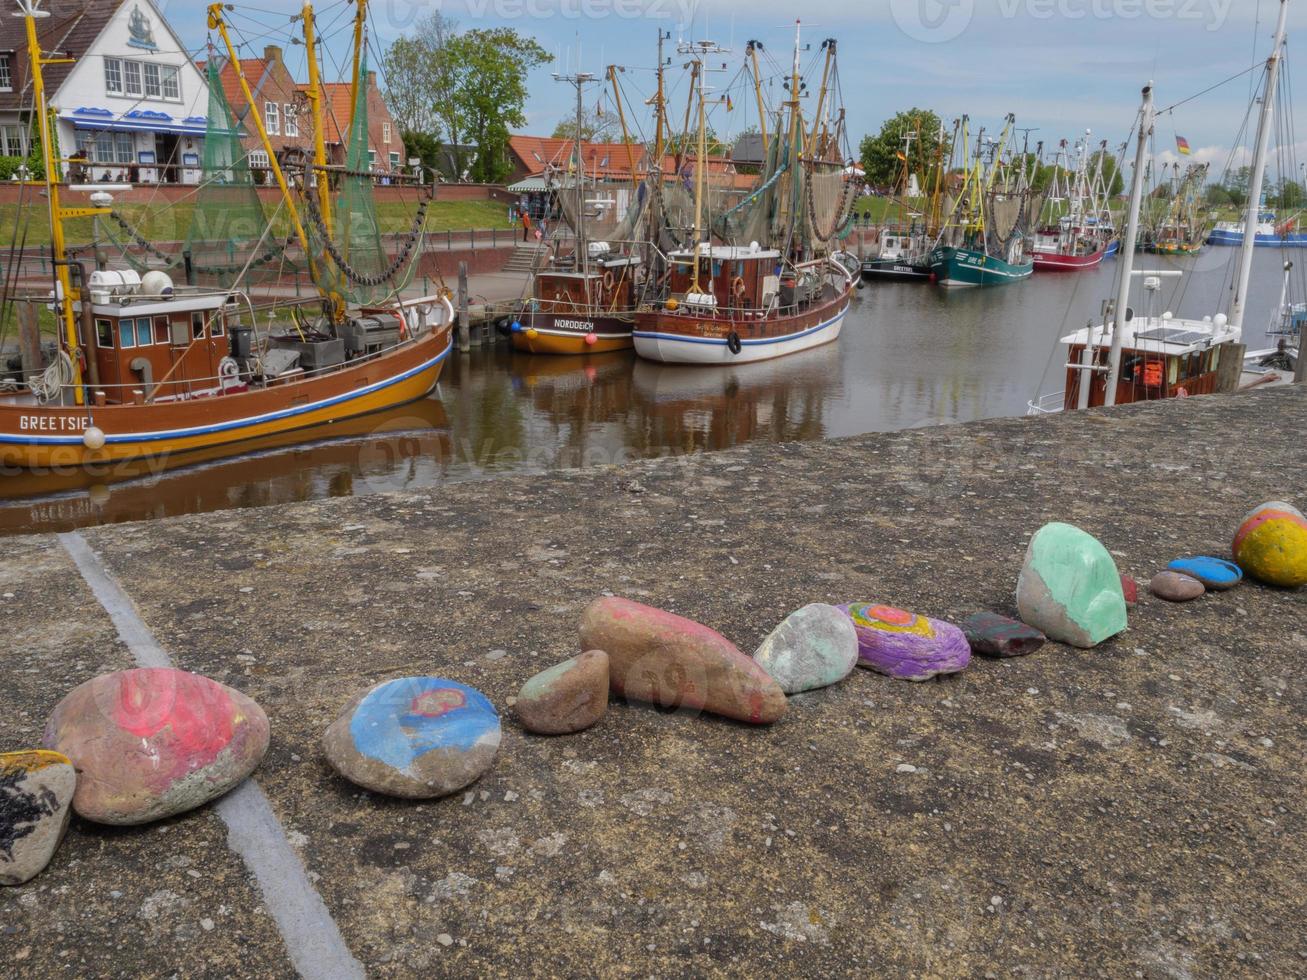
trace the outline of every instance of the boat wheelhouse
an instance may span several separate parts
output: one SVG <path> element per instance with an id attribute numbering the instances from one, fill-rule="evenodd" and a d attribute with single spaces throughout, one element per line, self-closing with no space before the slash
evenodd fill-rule
<path id="1" fill-rule="evenodd" d="M 591 242 L 592 258 L 584 269 L 552 269 L 538 272 L 534 278 L 533 295 L 512 325 L 510 337 L 515 350 L 539 354 L 566 354 L 597 353 L 628 349 L 632 346 L 632 332 L 642 261 L 638 256 L 611 252 L 607 243 Z"/>

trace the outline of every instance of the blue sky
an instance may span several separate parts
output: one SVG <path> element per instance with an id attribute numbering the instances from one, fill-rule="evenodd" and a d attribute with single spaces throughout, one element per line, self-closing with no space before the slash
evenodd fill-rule
<path id="1" fill-rule="evenodd" d="M 535 38 L 559 60 L 533 76 L 527 131 L 547 135 L 571 108 L 571 90 L 551 80 L 551 71 L 581 68 L 599 73 L 612 61 L 631 67 L 624 79 L 628 99 L 637 105 L 651 91 L 657 29 L 664 28 L 677 38 L 709 38 L 734 49 L 717 83 L 728 84 L 743 62 L 745 41 L 756 37 L 778 63 L 789 64 L 796 8 L 805 18 L 804 39 L 814 44 L 803 61 L 815 60 L 821 38 L 839 38 L 842 88 L 854 141 L 896 111 L 914 105 L 935 110 L 949 120 L 964 112 L 992 130 L 1010 110 L 1020 126 L 1037 128 L 1031 140 L 1075 139 L 1087 129 L 1116 146 L 1127 136 L 1144 82 L 1154 80 L 1159 107 L 1183 100 L 1267 57 L 1278 0 L 814 0 L 806 5 L 787 0 L 702 0 L 372 0 L 374 40 L 384 46 L 425 12 L 440 8 L 463 27 L 510 26 Z M 1157 130 L 1158 152 L 1171 155 L 1174 135 L 1186 136 L 1197 158 L 1223 168 L 1247 111 L 1248 75 L 1160 118 Z M 265 0 L 257 8 L 239 7 L 230 15 L 257 51 L 266 41 L 259 36 L 299 9 L 299 3 Z M 171 0 L 164 9 L 186 42 L 200 47 L 205 35 L 203 10 L 190 0 Z M 730 119 L 717 109 L 715 124 L 721 131 L 750 124 L 756 117 L 744 87 L 735 89 Z M 1294 0 L 1289 16 L 1290 50 L 1295 36 L 1307 38 L 1307 0 Z M 337 3 L 318 5 L 320 24 L 349 13 Z M 680 82 L 672 98 L 683 113 L 684 84 Z M 1288 83 L 1296 89 L 1291 57 Z"/>

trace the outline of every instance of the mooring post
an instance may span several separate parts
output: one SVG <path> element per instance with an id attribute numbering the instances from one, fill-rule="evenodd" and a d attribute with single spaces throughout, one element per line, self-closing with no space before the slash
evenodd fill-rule
<path id="1" fill-rule="evenodd" d="M 29 382 L 34 377 L 41 374 L 45 367 L 42 356 L 37 304 L 33 302 L 15 302 L 22 374 L 25 381 Z"/>
<path id="2" fill-rule="evenodd" d="M 457 310 L 457 329 L 459 348 L 461 352 L 468 352 L 471 346 L 469 324 L 468 297 L 468 278 L 467 265 L 466 261 L 460 261 L 458 267 Z"/>

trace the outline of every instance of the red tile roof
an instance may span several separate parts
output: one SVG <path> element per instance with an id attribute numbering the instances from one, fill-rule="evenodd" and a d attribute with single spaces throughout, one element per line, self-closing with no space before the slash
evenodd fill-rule
<path id="1" fill-rule="evenodd" d="M 48 0 L 43 7 L 51 16 L 37 20 L 38 39 L 46 52 L 63 51 L 80 58 L 87 51 L 125 0 Z M 0 51 L 12 52 L 10 59 L 12 91 L 0 92 L 0 109 L 29 109 L 31 98 L 31 81 L 28 69 L 26 30 L 24 19 L 10 15 L 14 5 L 8 4 L 0 16 Z M 43 73 L 48 97 L 53 97 L 74 66 L 70 64 L 52 64 L 44 68 Z"/>

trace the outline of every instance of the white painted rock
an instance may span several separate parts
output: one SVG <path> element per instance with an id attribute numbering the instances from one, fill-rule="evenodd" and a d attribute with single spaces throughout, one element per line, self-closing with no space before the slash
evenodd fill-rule
<path id="1" fill-rule="evenodd" d="M 46 867 L 61 842 L 69 821 L 76 784 L 76 773 L 70 760 L 60 753 L 44 750 L 31 750 L 0 754 L 0 885 L 20 885 L 32 879 Z"/>
<path id="2" fill-rule="evenodd" d="M 795 694 L 834 684 L 842 680 L 851 673 L 858 660 L 858 638 L 852 621 L 843 611 L 832 605 L 812 603 L 790 614 L 763 642 L 754 655 L 754 659 L 778 684 L 786 694 Z"/>

